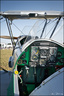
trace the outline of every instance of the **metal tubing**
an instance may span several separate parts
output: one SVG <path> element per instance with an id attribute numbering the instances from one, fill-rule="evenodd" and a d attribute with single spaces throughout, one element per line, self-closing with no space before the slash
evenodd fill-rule
<path id="1" fill-rule="evenodd" d="M 40 38 L 42 38 L 45 28 L 47 24 L 47 18 L 43 28 Z"/>
<path id="2" fill-rule="evenodd" d="M 49 38 L 51 38 L 53 35 L 55 31 L 55 29 L 56 29 L 59 22 L 61 18 L 62 17 L 59 17 L 53 30 Z"/>
<path id="3" fill-rule="evenodd" d="M 12 31 L 10 23 L 8 19 L 6 17 L 6 21 L 8 29 L 10 36 L 13 47 L 14 47 L 14 41 Z"/>

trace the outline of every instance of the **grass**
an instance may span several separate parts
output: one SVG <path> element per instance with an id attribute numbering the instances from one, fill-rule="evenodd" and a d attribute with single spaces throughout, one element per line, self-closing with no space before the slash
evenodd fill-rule
<path id="1" fill-rule="evenodd" d="M 0 52 L 0 67 L 5 68 L 3 69 L 10 70 L 11 70 L 11 67 L 10 69 L 8 65 L 9 57 L 12 56 L 12 50 L 10 49 L 1 49 Z M 1 71 L 1 68 L 0 69 Z"/>

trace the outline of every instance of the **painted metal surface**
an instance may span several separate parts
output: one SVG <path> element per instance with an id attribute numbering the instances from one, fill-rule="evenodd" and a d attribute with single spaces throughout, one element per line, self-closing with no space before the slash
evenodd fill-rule
<path id="1" fill-rule="evenodd" d="M 23 52 L 27 47 L 36 41 L 43 41 L 41 42 L 47 41 L 58 44 L 59 45 L 63 47 L 64 47 L 63 45 L 53 40 L 49 39 L 32 39 L 30 40 L 23 45 L 23 47 L 21 47 L 21 51 Z"/>
<path id="2" fill-rule="evenodd" d="M 53 96 L 60 95 L 64 95 L 63 88 L 63 81 L 64 83 L 63 78 L 64 74 L 63 76 L 64 72 L 64 68 L 61 69 L 50 76 L 41 83 L 40 86 L 39 86 L 28 96 L 32 96 L 37 95 L 35 96 L 43 95 L 41 96 L 48 95 L 55 95 Z"/>
<path id="3" fill-rule="evenodd" d="M 8 71 L 10 72 L 0 71 L 0 96 L 7 96 L 7 91 L 9 84 L 11 80 L 12 74 L 12 72 Z"/>
<path id="4" fill-rule="evenodd" d="M 1 14 L 2 16 L 11 20 L 16 19 L 37 19 L 40 18 L 38 19 L 49 18 L 55 18 L 61 16 L 61 17 L 64 16 L 64 13 L 59 11 L 7 11 L 5 12 L 0 12 L 0 16 Z"/>
<path id="5" fill-rule="evenodd" d="M 18 75 L 14 74 L 14 96 L 19 96 L 19 91 L 18 80 Z M 17 69 L 17 66 L 14 71 L 14 73 Z"/>
<path id="6" fill-rule="evenodd" d="M 49 41 L 49 43 L 52 43 L 52 44 L 55 43 L 55 45 L 57 45 L 58 48 L 58 51 L 60 51 L 60 52 L 64 52 L 62 51 L 63 50 L 63 46 L 62 45 L 50 40 L 42 40 L 42 39 L 38 39 L 36 40 L 37 39 L 33 40 L 31 39 L 30 41 L 27 42 L 27 43 L 26 42 L 24 47 L 27 46 L 24 50 L 24 51 L 23 50 L 17 61 L 20 59 L 21 56 L 22 56 L 22 54 L 24 54 L 24 53 L 29 54 L 29 52 L 27 53 L 26 52 L 29 50 L 26 50 L 28 48 L 31 46 L 32 43 L 34 43 L 35 41 L 42 41 L 42 44 L 43 44 L 43 42 L 45 42 L 45 41 Z M 49 71 L 49 75 L 53 74 L 55 72 L 55 68 L 49 68 L 50 71 Z M 21 66 L 24 66 L 24 64 L 22 64 L 22 63 L 18 64 L 18 62 L 16 64 L 21 67 Z M 29 56 L 27 56 L 28 58 L 25 57 L 25 58 L 23 58 L 23 60 L 27 60 L 28 61 Z M 60 64 L 60 62 L 59 63 L 57 62 L 57 65 L 59 65 Z M 63 58 L 63 53 L 62 54 L 61 58 Z M 27 63 L 27 66 L 29 63 Z M 30 42 L 31 40 L 32 42 Z M 30 44 L 28 42 L 30 42 Z M 29 44 L 27 45 L 27 43 Z M 29 88 L 28 86 L 27 88 Z M 30 46 L 28 47 L 28 46 Z M 26 52 L 25 51 L 26 50 Z M 45 44 L 46 44 L 46 43 Z M 42 45 L 43 46 L 43 45 Z M 30 55 L 31 56 L 31 55 Z M 29 60 L 30 61 L 30 60 Z M 42 95 L 42 94 L 41 94 Z"/>

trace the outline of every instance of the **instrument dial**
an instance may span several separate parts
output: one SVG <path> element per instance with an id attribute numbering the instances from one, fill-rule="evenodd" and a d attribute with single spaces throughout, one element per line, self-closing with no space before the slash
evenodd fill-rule
<path id="1" fill-rule="evenodd" d="M 38 61 L 38 57 L 39 51 L 38 46 L 32 46 L 31 53 L 31 61 L 36 61 L 34 60 Z"/>

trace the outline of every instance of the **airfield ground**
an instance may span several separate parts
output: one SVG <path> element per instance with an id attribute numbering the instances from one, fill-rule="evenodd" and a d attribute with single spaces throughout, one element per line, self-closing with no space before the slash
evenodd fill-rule
<path id="1" fill-rule="evenodd" d="M 1 69 L 0 67 L 0 70 L 1 70 L 3 71 L 1 71 L 0 72 L 0 96 L 7 96 L 7 89 L 9 85 L 11 78 L 11 74 L 12 76 L 11 71 L 13 69 L 9 68 L 8 63 L 9 58 L 12 54 L 12 49 L 0 49 L 0 66 L 1 67 L 7 70 L 11 70 L 7 72 L 6 72 Z"/>
<path id="2" fill-rule="evenodd" d="M 0 67 L 4 68 L 4 69 L 9 70 L 11 70 L 11 68 L 9 68 L 8 63 L 9 58 L 12 54 L 12 49 L 0 49 Z M 0 68 L 0 69 L 1 70 L 3 69 Z"/>

